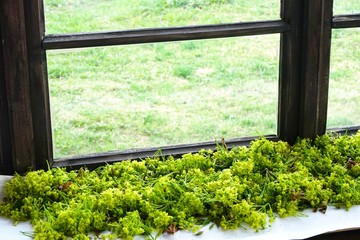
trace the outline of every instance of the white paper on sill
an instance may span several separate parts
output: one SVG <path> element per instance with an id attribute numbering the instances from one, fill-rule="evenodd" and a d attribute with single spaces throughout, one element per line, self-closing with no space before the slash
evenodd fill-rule
<path id="1" fill-rule="evenodd" d="M 271 224 L 271 227 L 256 232 L 249 228 L 248 230 L 240 229 L 233 231 L 223 231 L 214 226 L 210 231 L 209 225 L 202 228 L 201 230 L 203 233 L 199 236 L 195 236 L 192 232 L 182 231 L 177 231 L 174 235 L 164 234 L 157 239 L 161 240 L 188 240 L 192 239 L 213 240 L 220 240 L 224 239 L 229 240 L 255 240 L 274 239 L 281 240 L 300 239 L 309 237 L 331 231 L 353 228 L 360 228 L 360 206 L 354 206 L 348 211 L 341 209 L 337 209 L 329 206 L 325 214 L 318 212 L 315 213 L 311 210 L 305 210 L 301 215 L 296 217 L 278 218 Z M 1 232 L 0 239 L 10 239 L 14 240 L 31 239 L 22 233 L 23 232 L 31 233 L 32 228 L 29 222 L 21 223 L 15 226 L 13 224 L 11 220 L 1 217 L 0 218 L 0 226 Z M 10 180 L 11 177 L 5 176 L 0 176 L 0 199 L 4 198 L 3 188 L 6 181 Z M 144 239 L 141 236 L 134 239 Z"/>

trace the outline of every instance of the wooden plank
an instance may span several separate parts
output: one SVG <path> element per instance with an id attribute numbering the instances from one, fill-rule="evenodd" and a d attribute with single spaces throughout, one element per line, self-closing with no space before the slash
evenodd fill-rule
<path id="1" fill-rule="evenodd" d="M 45 33 L 43 1 L 41 0 L 25 0 L 24 2 L 27 44 L 27 53 L 28 59 L 31 102 L 31 106 L 33 121 L 34 141 L 36 170 L 40 168 L 45 169 L 48 167 L 48 162 L 51 166 L 53 160 L 52 137 L 50 111 L 49 90 L 47 75 L 46 51 L 41 46 Z"/>
<path id="2" fill-rule="evenodd" d="M 353 14 L 349 15 L 338 15 L 333 17 L 332 24 L 332 28 L 349 28 L 360 27 L 360 14 Z"/>
<path id="3" fill-rule="evenodd" d="M 27 57 L 26 37 L 23 7 L 23 0 L 2 0 L 1 22 L 3 47 L 3 54 L 5 65 L 5 78 L 9 113 L 10 137 L 12 152 L 12 160 L 15 172 L 23 172 L 27 171 L 29 166 L 34 166 L 34 160 L 33 135 L 32 116 L 30 106 L 29 81 Z"/>
<path id="4" fill-rule="evenodd" d="M 198 152 L 202 149 L 208 149 L 215 150 L 217 146 L 223 144 L 221 143 L 212 141 L 210 142 L 205 142 L 192 144 L 188 144 L 168 146 L 155 148 L 139 149 L 134 149 L 122 151 L 117 151 L 105 153 L 99 153 L 60 159 L 56 159 L 54 162 L 53 167 L 67 167 L 70 169 L 75 168 L 79 168 L 85 166 L 91 169 L 103 165 L 107 163 L 112 163 L 127 160 L 139 160 L 156 155 L 163 156 L 173 156 L 177 157 L 187 153 L 191 153 Z M 242 138 L 230 139 L 225 141 L 226 147 L 231 148 L 237 146 L 248 146 L 251 142 L 259 137 L 244 137 Z M 266 135 L 265 138 L 272 141 L 278 141 L 277 136 L 273 135 Z"/>
<path id="5" fill-rule="evenodd" d="M 90 33 L 59 35 L 52 35 L 46 36 L 43 42 L 43 47 L 46 49 L 60 49 L 115 45 L 134 44 L 156 42 L 178 41 L 185 40 L 205 39 L 225 37 L 229 37 L 255 35 L 263 34 L 280 33 L 289 30 L 289 25 L 282 21 L 278 20 L 276 21 L 254 22 L 248 22 L 232 24 L 207 25 L 201 26 L 179 27 L 169 28 L 149 29 L 133 30 L 114 32 Z"/>
<path id="6" fill-rule="evenodd" d="M 13 174 L 13 168 L 11 160 L 11 146 L 10 141 L 9 124 L 9 120 L 7 102 L 7 98 L 5 81 L 5 68 L 3 56 L 4 56 L 3 47 L 2 40 L 0 43 L 0 174 Z M 1 27 L 0 28 L 0 39 L 3 39 Z M 2 11 L 0 9 L 0 14 Z"/>
<path id="7" fill-rule="evenodd" d="M 303 25 L 303 0 L 282 0 L 281 5 L 281 16 L 282 20 L 290 24 L 290 31 L 281 34 L 280 43 L 280 54 L 279 87 L 278 118 L 278 134 L 279 138 L 290 143 L 294 143 L 298 135 L 299 115 L 299 100 L 300 92 L 301 70 L 301 62 L 302 33 Z"/>
<path id="8" fill-rule="evenodd" d="M 328 95 L 329 75 L 330 55 L 331 37 L 331 30 L 332 14 L 333 0 L 304 0 L 304 25 L 302 55 L 302 65 L 299 121 L 299 136 L 312 138 L 325 133 L 326 129 Z"/>

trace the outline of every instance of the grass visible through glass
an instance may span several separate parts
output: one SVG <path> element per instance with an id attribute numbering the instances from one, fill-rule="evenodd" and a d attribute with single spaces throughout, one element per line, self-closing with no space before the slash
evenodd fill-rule
<path id="1" fill-rule="evenodd" d="M 359 0 L 334 0 L 333 14 L 335 15 L 352 14 L 360 14 L 360 4 Z"/>
<path id="2" fill-rule="evenodd" d="M 144 28 L 167 27 L 206 24 L 228 23 L 259 20 L 280 19 L 280 0 L 196 0 L 108 0 L 104 1 L 92 0 L 45 0 L 47 34 L 60 33 L 86 32 L 99 31 L 113 31 Z"/>
<path id="3" fill-rule="evenodd" d="M 327 124 L 328 128 L 349 126 L 354 125 L 360 125 L 360 88 L 359 84 L 360 74 L 360 29 L 358 28 L 351 29 L 333 30 L 331 59 L 330 76 L 328 115 Z"/>
<path id="4" fill-rule="evenodd" d="M 87 153 L 143 147 L 154 147 L 177 144 L 226 139 L 244 136 L 271 134 L 276 133 L 277 104 L 279 35 L 265 35 L 263 36 L 169 43 L 162 43 L 65 51 L 48 51 L 48 62 L 51 96 L 52 121 L 54 133 L 55 156 L 60 157 Z"/>

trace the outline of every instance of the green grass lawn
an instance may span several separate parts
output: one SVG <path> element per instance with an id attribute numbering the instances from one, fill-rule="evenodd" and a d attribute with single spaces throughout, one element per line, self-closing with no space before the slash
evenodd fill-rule
<path id="1" fill-rule="evenodd" d="M 360 125 L 360 85 L 359 87 L 360 79 L 360 28 L 354 29 L 334 30 L 333 33 L 331 58 L 330 75 L 329 97 L 328 112 L 328 127 L 340 127 L 352 125 Z"/>
<path id="2" fill-rule="evenodd" d="M 278 84 L 279 34 L 261 36 L 168 43 L 161 43 L 55 51 L 48 51 L 47 55 L 51 97 L 51 108 L 54 137 L 55 157 L 142 147 L 149 147 L 214 140 L 244 136 L 276 133 Z M 279 0 L 131 0 L 127 1 L 115 0 L 98 1 L 92 0 L 45 0 L 47 34 L 95 31 L 122 30 L 136 28 L 161 27 L 274 19 L 279 19 Z M 359 48 L 355 43 L 360 41 L 359 29 L 334 31 L 333 59 L 331 69 L 331 78 L 329 112 L 329 126 L 356 124 L 360 116 L 356 111 L 360 98 L 357 83 L 360 71 Z M 355 1 L 335 1 L 335 12 L 352 11 Z M 344 109 L 344 102 L 353 104 Z"/>
<path id="3" fill-rule="evenodd" d="M 46 4 L 46 21 L 48 33 L 65 33 L 95 31 L 112 30 L 120 30 L 136 28 L 163 27 L 202 24 L 224 23 L 255 20 L 278 19 L 279 17 L 280 0 L 183 0 L 101 0 L 45 0 Z"/>

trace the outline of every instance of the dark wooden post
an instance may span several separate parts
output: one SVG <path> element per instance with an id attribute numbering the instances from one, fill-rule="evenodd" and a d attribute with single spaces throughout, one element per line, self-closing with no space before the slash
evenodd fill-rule
<path id="1" fill-rule="evenodd" d="M 49 90 L 47 74 L 46 54 L 44 49 L 42 49 L 42 44 L 45 34 L 44 11 L 43 4 L 43 0 L 24 0 L 26 33 L 29 73 L 31 109 L 33 120 L 35 161 L 35 167 L 38 169 L 45 169 L 52 164 L 53 160 L 52 138 L 51 125 L 50 111 Z"/>
<path id="2" fill-rule="evenodd" d="M 0 174 L 11 174 L 13 171 L 13 165 L 11 159 L 11 145 L 9 139 L 10 139 L 9 126 L 9 122 L 8 109 L 6 89 L 5 78 L 5 67 L 3 58 L 4 54 L 2 40 L 0 43 Z M 1 26 L 0 29 L 0 39 L 3 39 L 2 35 Z M 0 5 L 0 9 L 2 8 Z"/>
<path id="3" fill-rule="evenodd" d="M 329 71 L 330 53 L 332 10 L 333 4 L 333 0 L 282 0 L 281 18 L 290 25 L 290 31 L 281 34 L 280 72 L 279 83 L 279 98 L 278 135 L 280 139 L 293 143 L 297 137 L 307 137 L 312 138 L 325 133 L 326 129 Z"/>
<path id="4" fill-rule="evenodd" d="M 3 50 L 3 57 L 5 65 L 5 69 L 4 73 L 5 79 L 7 96 L 9 115 L 9 119 L 10 139 L 6 140 L 11 142 L 12 161 L 15 171 L 24 172 L 30 167 L 35 165 L 33 134 L 32 115 L 30 105 L 28 61 L 25 25 L 24 9 L 22 0 L 2 0 L 1 22 Z"/>
<path id="5" fill-rule="evenodd" d="M 304 26 L 303 35 L 302 58 L 301 92 L 301 98 L 299 115 L 299 136 L 313 138 L 326 132 L 327 113 L 330 57 L 331 37 L 332 10 L 333 6 L 333 0 L 306 0 L 304 3 Z"/>
<path id="6" fill-rule="evenodd" d="M 11 152 L 11 160 L 14 171 L 22 173 L 30 169 L 46 168 L 47 160 L 52 164 L 51 133 L 49 111 L 48 91 L 46 75 L 45 54 L 41 49 L 41 42 L 44 34 L 42 0 L 3 0 L 0 11 L 1 21 L 2 58 L 3 68 L 0 67 L 1 74 L 4 78 L 1 84 L 5 87 L 8 115 L 8 124 L 9 134 L 8 139 L 1 138 L 2 142 L 7 141 Z"/>
<path id="7" fill-rule="evenodd" d="M 303 20 L 303 0 L 281 0 L 281 18 L 290 25 L 290 30 L 281 34 L 280 43 L 280 54 L 279 87 L 278 121 L 278 135 L 280 139 L 292 143 L 294 143 L 298 135 L 299 117 L 300 90 L 301 74 L 301 60 Z"/>

